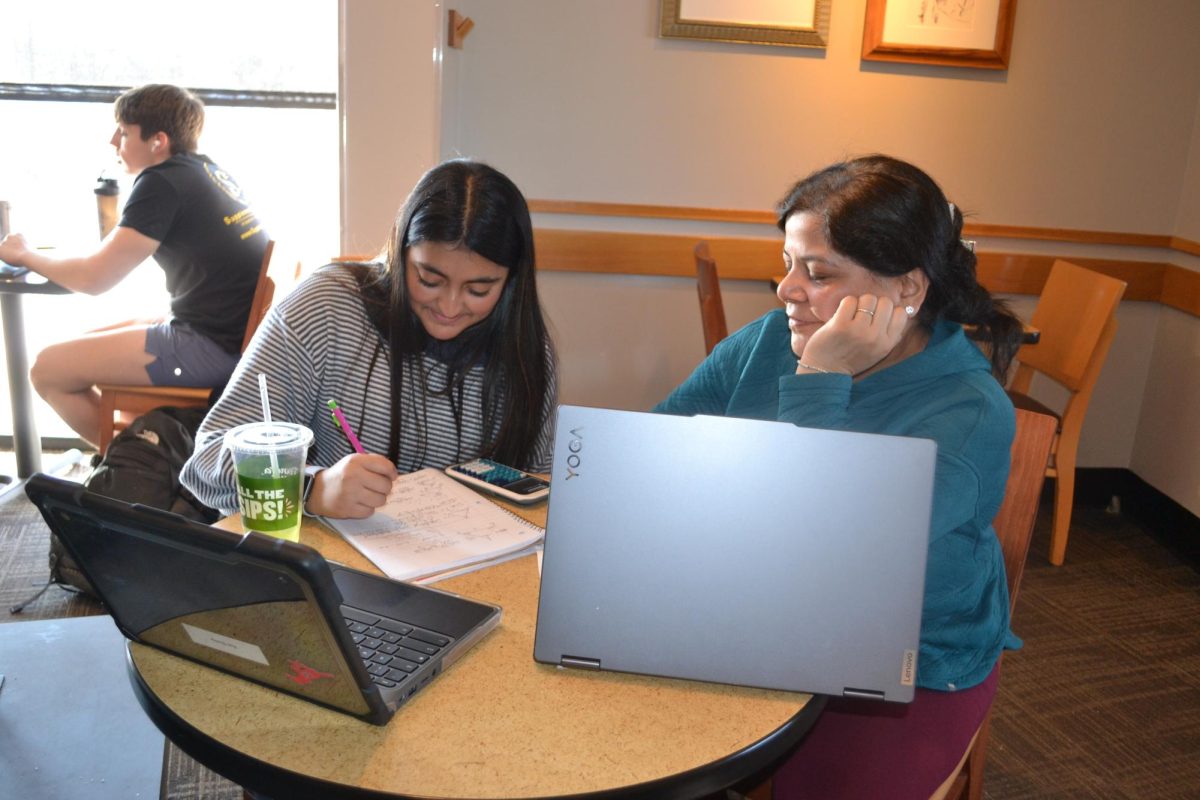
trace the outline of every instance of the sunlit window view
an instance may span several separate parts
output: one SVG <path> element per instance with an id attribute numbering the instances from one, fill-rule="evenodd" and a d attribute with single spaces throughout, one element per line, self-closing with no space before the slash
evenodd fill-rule
<path id="1" fill-rule="evenodd" d="M 93 249 L 101 239 L 95 190 L 98 177 L 117 178 L 123 200 L 132 185 L 109 142 L 115 128 L 111 101 L 63 102 L 79 87 L 120 90 L 145 83 L 168 83 L 239 98 L 237 107 L 206 97 L 206 121 L 198 149 L 236 179 L 277 246 L 276 253 L 309 269 L 325 262 L 338 250 L 338 127 L 333 101 L 337 87 L 337 0 L 212 0 L 202 5 L 165 2 L 146 15 L 82 0 L 42 0 L 38 3 L 6 4 L 0 40 L 0 199 L 9 203 L 11 231 L 23 233 L 36 246 L 70 252 Z M 114 289 L 102 295 L 25 296 L 23 303 L 30 362 L 44 345 L 122 320 L 165 315 L 168 300 L 160 267 L 149 259 Z M 72 431 L 35 395 L 35 422 L 42 438 L 74 438 Z M 0 435 L 12 434 L 7 376 L 0 373 Z"/>

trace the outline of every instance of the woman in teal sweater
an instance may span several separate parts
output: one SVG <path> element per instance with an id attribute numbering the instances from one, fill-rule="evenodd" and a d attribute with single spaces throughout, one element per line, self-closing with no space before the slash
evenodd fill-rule
<path id="1" fill-rule="evenodd" d="M 1003 498 L 1014 426 L 1014 410 L 996 376 L 1004 375 L 1020 341 L 1021 323 L 976 282 L 974 252 L 961 242 L 962 216 L 931 178 L 912 165 L 884 156 L 871 156 L 829 166 L 797 183 L 780 205 L 778 224 L 785 234 L 783 257 L 787 272 L 777 291 L 786 308 L 773 311 L 729 337 L 655 410 L 678 414 L 711 414 L 788 421 L 801 426 L 930 438 L 939 444 L 915 701 L 904 707 L 833 699 L 803 745 L 775 776 L 775 797 L 927 797 L 954 770 L 996 692 L 998 656 L 1005 645 L 1018 644 L 1010 632 L 1003 556 L 991 524 Z M 975 325 L 989 346 L 991 361 L 964 334 L 962 324 Z"/>

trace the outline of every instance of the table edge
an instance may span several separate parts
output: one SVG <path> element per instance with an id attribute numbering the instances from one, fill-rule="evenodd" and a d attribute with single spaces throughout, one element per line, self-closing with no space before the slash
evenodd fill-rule
<path id="1" fill-rule="evenodd" d="M 394 800 L 398 798 L 428 799 L 427 795 L 408 795 L 361 788 L 295 772 L 261 760 L 228 745 L 199 730 L 161 701 L 141 676 L 126 640 L 126 665 L 134 695 L 149 718 L 168 739 L 195 760 L 242 787 L 273 796 L 285 796 L 299 800 L 339 797 L 357 800 Z M 599 791 L 542 798 L 521 798 L 527 800 L 684 800 L 719 792 L 755 775 L 762 774 L 785 758 L 800 744 L 820 715 L 828 698 L 813 694 L 800 710 L 782 725 L 748 746 L 717 761 L 680 773 L 652 781 Z"/>

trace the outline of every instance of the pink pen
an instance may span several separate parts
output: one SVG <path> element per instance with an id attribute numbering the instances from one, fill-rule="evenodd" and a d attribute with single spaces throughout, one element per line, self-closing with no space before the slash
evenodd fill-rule
<path id="1" fill-rule="evenodd" d="M 360 454 L 365 452 L 358 439 L 351 428 L 337 404 L 335 400 L 329 400 L 327 403 L 331 410 L 336 424 L 340 427 L 343 432 L 355 451 Z"/>

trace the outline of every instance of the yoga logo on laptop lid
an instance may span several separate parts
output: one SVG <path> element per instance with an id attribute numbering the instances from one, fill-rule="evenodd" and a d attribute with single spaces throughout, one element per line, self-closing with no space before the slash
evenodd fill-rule
<path id="1" fill-rule="evenodd" d="M 570 480 L 579 476 L 579 472 L 582 466 L 583 434 L 583 427 L 578 427 L 569 431 L 569 437 L 566 443 L 567 454 L 563 460 L 565 468 L 565 475 L 564 480 Z"/>

